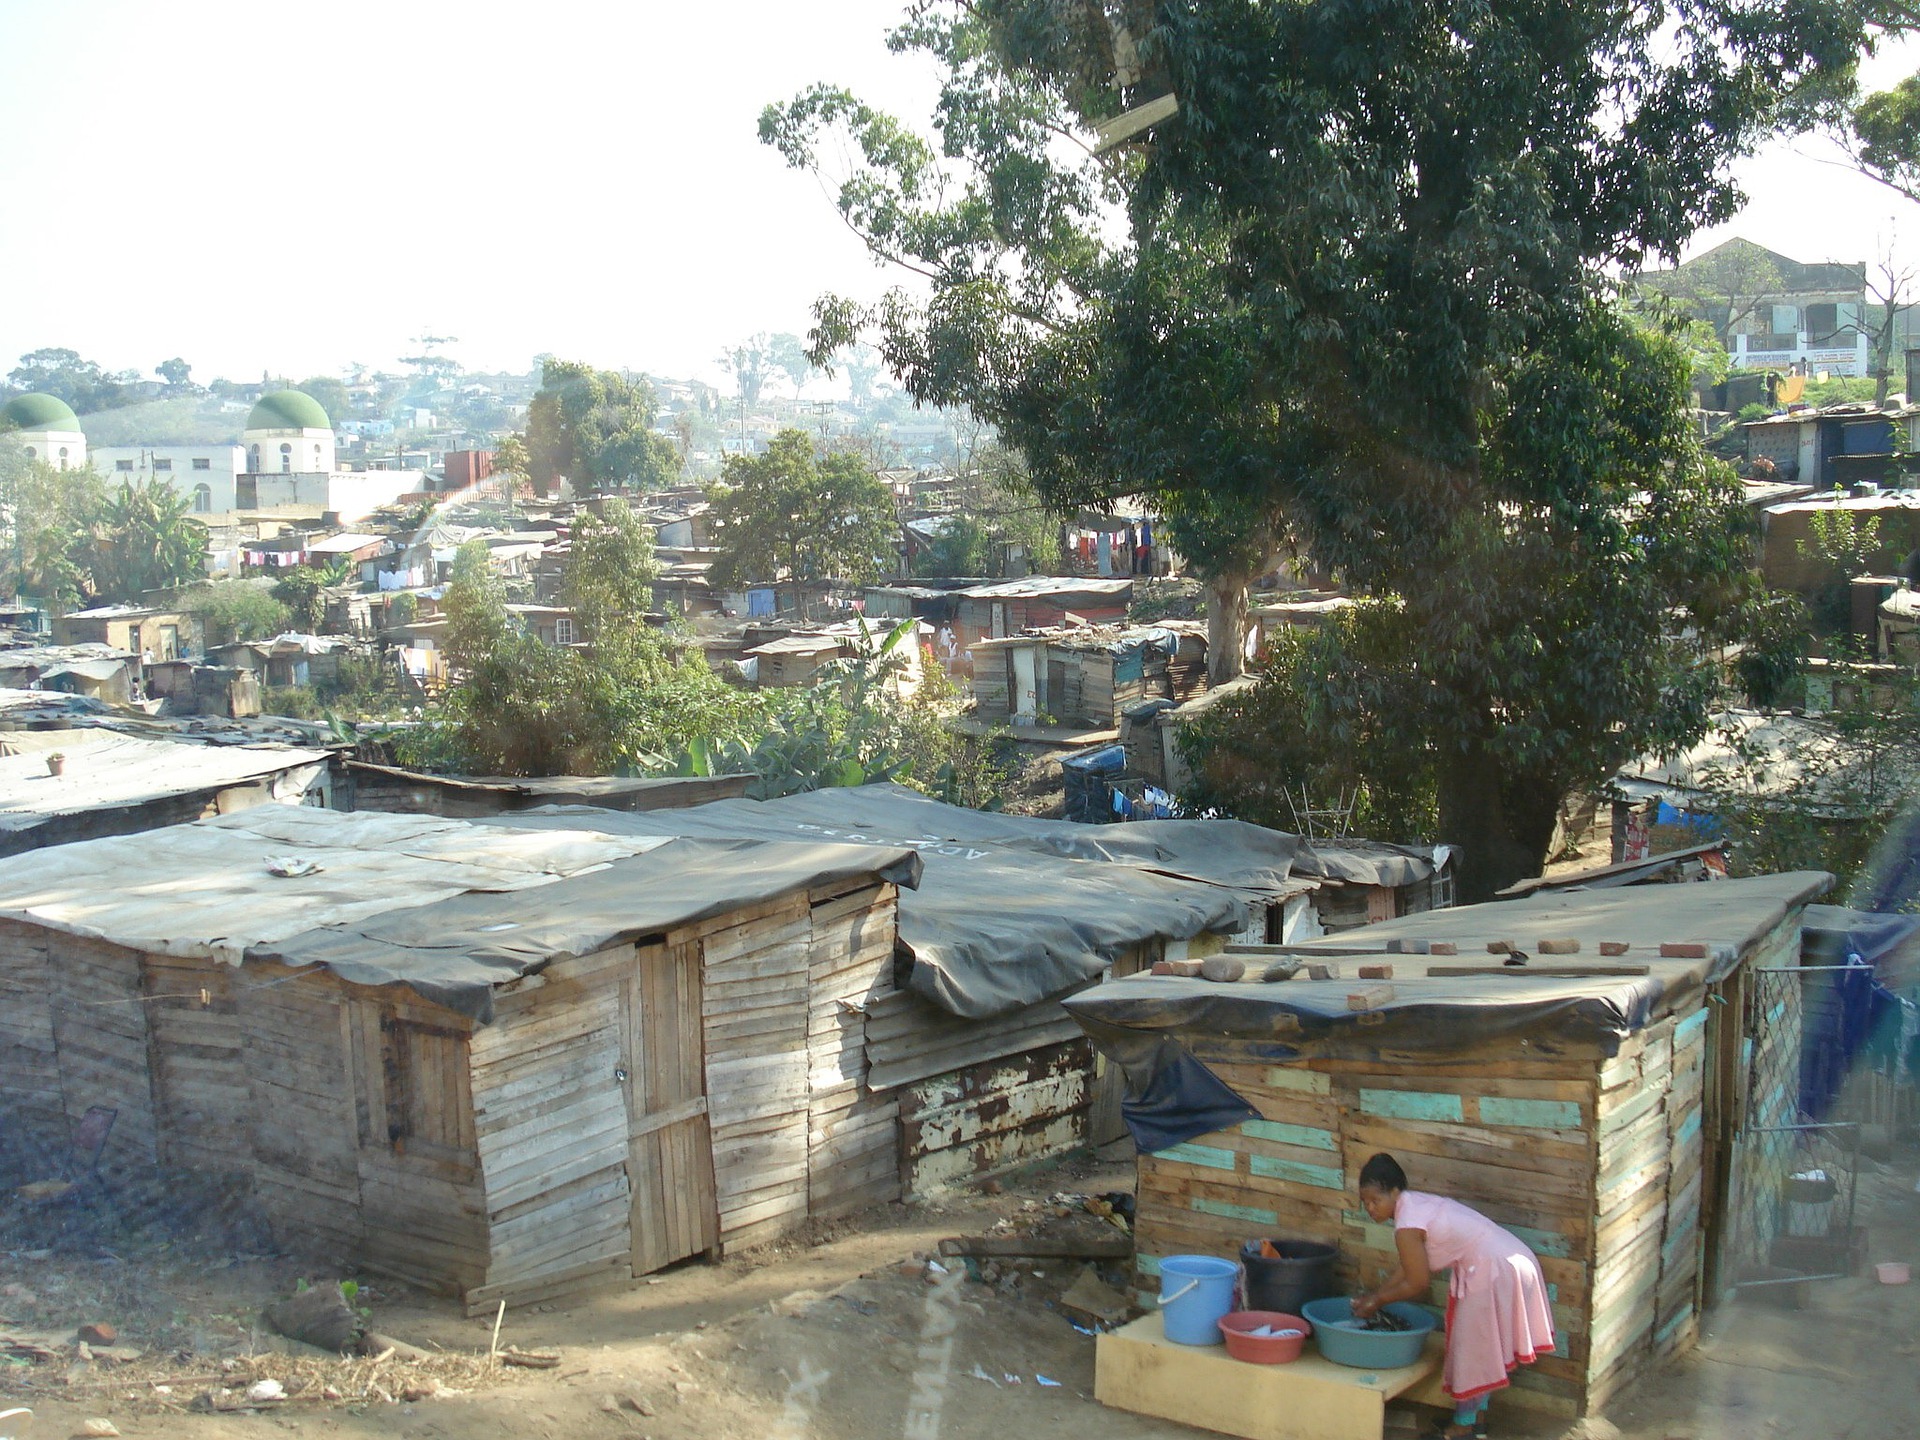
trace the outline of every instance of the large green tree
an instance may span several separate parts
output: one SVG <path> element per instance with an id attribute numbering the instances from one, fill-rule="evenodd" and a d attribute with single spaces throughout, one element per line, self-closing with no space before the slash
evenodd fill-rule
<path id="1" fill-rule="evenodd" d="M 84 359 L 78 352 L 63 348 L 44 348 L 21 355 L 19 364 L 7 377 L 14 390 L 55 395 L 81 415 L 138 403 L 142 396 L 132 383 L 139 377 L 132 372 L 107 372 L 96 362 Z"/>
<path id="2" fill-rule="evenodd" d="M 714 582 L 728 587 L 749 582 L 844 580 L 860 584 L 890 570 L 898 539 L 897 509 L 892 492 L 858 455 L 844 450 L 821 453 L 812 437 L 791 428 L 776 435 L 764 454 L 729 456 L 711 511 L 714 540 L 722 551 L 713 571 Z"/>
<path id="3" fill-rule="evenodd" d="M 1539 867 L 1566 787 L 1601 780 L 1616 759 L 1699 732 L 1707 717 L 1692 661 L 1738 622 L 1747 582 L 1736 495 L 1701 459 L 1685 422 L 1684 365 L 1666 340 L 1629 325 L 1607 298 L 1602 272 L 1666 254 L 1739 207 L 1730 163 L 1846 86 L 1877 15 L 1853 0 L 1807 0 L 1773 11 L 1732 0 L 1692 0 L 1681 12 L 1585 0 L 1504 0 L 1452 8 L 1405 0 L 1130 0 L 1090 7 L 1041 0 L 920 4 L 893 40 L 945 66 L 935 140 L 825 85 L 763 114 L 762 137 L 830 181 L 843 216 L 876 253 L 921 275 L 872 307 L 824 298 L 813 337 L 823 357 L 870 328 L 913 399 L 969 407 L 1025 453 L 1037 482 L 1062 504 L 1141 492 L 1167 513 L 1175 545 L 1210 579 L 1224 611 L 1283 528 L 1349 586 L 1375 594 L 1362 636 L 1332 652 L 1312 691 L 1329 745 L 1354 715 L 1401 707 L 1383 744 L 1432 757 L 1442 837 L 1465 847 L 1462 894 L 1473 900 Z M 1124 114 L 1171 95 L 1178 112 L 1145 127 Z M 1386 625 L 1395 639 L 1387 653 L 1360 642 Z"/>
<path id="4" fill-rule="evenodd" d="M 543 497 L 563 478 L 582 493 L 658 489 L 673 482 L 680 470 L 678 450 L 670 438 L 652 431 L 658 406 L 647 382 L 579 363 L 545 359 L 541 384 L 530 402 L 525 440 L 533 485 Z"/>
<path id="5" fill-rule="evenodd" d="M 88 591 L 95 600 L 124 603 L 136 600 L 149 590 L 175 587 L 205 575 L 206 530 L 192 518 L 191 500 L 169 486 L 144 481 L 137 485 L 124 482 L 108 497 L 81 546 Z"/>
<path id="6" fill-rule="evenodd" d="M 560 595 L 561 603 L 572 610 L 584 640 L 596 644 L 622 633 L 629 635 L 645 626 L 645 614 L 652 604 L 652 582 L 659 577 L 651 527 L 619 499 L 606 501 L 597 512 L 585 509 L 575 517 Z"/>

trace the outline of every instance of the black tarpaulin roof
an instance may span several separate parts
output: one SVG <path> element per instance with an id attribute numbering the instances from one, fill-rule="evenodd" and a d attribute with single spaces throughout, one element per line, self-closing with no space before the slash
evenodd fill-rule
<path id="1" fill-rule="evenodd" d="M 562 823 L 619 834 L 700 836 L 908 846 L 919 852 L 928 867 L 918 890 L 901 896 L 900 939 L 913 958 L 909 987 L 957 1016 L 983 1019 L 1063 992 L 1098 977 L 1123 951 L 1152 938 L 1179 940 L 1243 927 L 1248 898 L 1272 898 L 1312 888 L 1291 872 L 1301 844 L 1295 837 L 1236 821 L 1180 820 L 1093 826 L 978 811 L 947 805 L 898 785 L 821 790 L 766 802 L 737 800 L 636 815 L 548 809 L 495 818 L 488 823 L 545 826 Z M 1391 869 L 1411 861 L 1396 851 L 1381 860 Z"/>

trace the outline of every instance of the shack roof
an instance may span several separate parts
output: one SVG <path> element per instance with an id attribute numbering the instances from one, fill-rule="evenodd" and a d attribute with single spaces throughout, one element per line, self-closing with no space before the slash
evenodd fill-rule
<path id="1" fill-rule="evenodd" d="M 1133 578 L 1113 578 L 1107 579 L 1061 576 L 1031 576 L 1023 578 L 972 586 L 960 593 L 970 598 L 1005 599 L 1076 595 L 1101 596 L 1119 600 L 1130 594 L 1133 587 Z"/>
<path id="2" fill-rule="evenodd" d="M 733 800 L 633 816 L 543 810 L 493 821 L 504 824 L 570 823 L 631 833 L 825 841 L 914 848 L 928 865 L 919 889 L 901 898 L 899 939 L 913 959 L 908 987 L 956 1015 L 982 1019 L 1042 1000 L 1099 977 L 1116 957 L 1137 944 L 1241 929 L 1248 899 L 1270 900 L 1302 891 L 1302 874 L 1383 875 L 1386 884 L 1418 862 L 1418 853 L 1381 846 L 1378 856 L 1350 846 L 1327 857 L 1306 854 L 1298 838 L 1234 820 L 1173 820 L 1094 826 L 979 811 L 948 805 L 898 785 L 880 784 L 809 792 L 770 801 Z"/>
<path id="3" fill-rule="evenodd" d="M 510 829 L 430 817 L 269 806 L 160 831 L 82 842 L 21 857 L 0 868 L 0 916 L 163 955 L 323 965 L 353 984 L 398 984 L 484 1021 L 492 1017 L 492 988 L 540 968 L 553 957 L 590 953 L 816 885 L 865 876 L 911 886 L 920 868 L 911 851 L 848 846 L 726 844 L 564 829 Z"/>
<path id="4" fill-rule="evenodd" d="M 1154 1054 L 1164 1039 L 1195 1042 L 1203 1049 L 1254 1047 L 1269 1061 L 1321 1055 L 1437 1054 L 1507 1037 L 1583 1039 L 1610 1045 L 1672 1011 L 1676 1000 L 1722 978 L 1747 959 L 1788 916 L 1833 884 L 1826 872 L 1791 873 L 1712 883 L 1551 892 L 1524 898 L 1428 912 L 1287 948 L 1289 954 L 1346 965 L 1349 973 L 1329 980 L 1262 981 L 1260 963 L 1238 984 L 1141 975 L 1094 988 L 1064 1001 L 1102 1050 L 1127 1064 L 1155 1068 Z M 1392 963 L 1391 998 L 1358 1013 L 1349 1007 L 1348 995 L 1365 984 L 1351 973 L 1361 956 Z M 1402 953 L 1388 942 L 1452 942 L 1458 956 Z M 1511 969 L 1485 946 L 1505 939 L 1530 955 L 1528 965 Z M 1572 956 L 1539 954 L 1540 940 L 1579 939 L 1581 950 Z M 1666 942 L 1700 943 L 1702 958 L 1661 958 Z M 1600 957 L 1601 942 L 1627 943 L 1622 957 Z"/>
<path id="5" fill-rule="evenodd" d="M 15 835 L 40 827 L 57 817 L 130 806 L 171 798 L 206 794 L 304 766 L 328 763 L 331 751 L 275 745 L 207 746 L 148 739 L 97 729 L 8 738 L 13 753 L 0 755 L 0 833 Z M 64 774 L 51 775 L 46 758 L 55 748 L 67 757 Z M 8 869 L 29 862 L 15 857 L 5 862 Z"/>

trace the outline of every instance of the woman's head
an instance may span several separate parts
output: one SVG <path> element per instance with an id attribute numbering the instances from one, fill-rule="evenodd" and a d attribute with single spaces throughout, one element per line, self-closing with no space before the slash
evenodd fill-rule
<path id="1" fill-rule="evenodd" d="M 1398 1197 L 1407 1187 L 1407 1178 L 1400 1164 L 1388 1153 L 1376 1153 L 1364 1165 L 1360 1173 L 1358 1192 L 1362 1206 L 1375 1223 L 1385 1223 L 1393 1217 Z"/>

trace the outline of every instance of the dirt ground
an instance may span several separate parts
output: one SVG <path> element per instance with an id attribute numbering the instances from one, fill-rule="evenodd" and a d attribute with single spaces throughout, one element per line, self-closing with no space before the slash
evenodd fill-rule
<path id="1" fill-rule="evenodd" d="M 44 1343 L 47 1358 L 0 1357 L 0 1405 L 28 1403 L 38 1415 L 25 1440 L 62 1440 L 105 1418 L 123 1435 L 250 1440 L 278 1432 L 467 1440 L 530 1436 L 726 1440 L 993 1440 L 1098 1435 L 1107 1440 L 1206 1434 L 1102 1408 L 1092 1400 L 1094 1341 L 1058 1305 L 1081 1266 L 1067 1261 L 1030 1264 L 986 1284 L 960 1267 L 942 1276 L 923 1264 L 941 1237 L 1006 1228 L 1102 1226 L 1087 1215 L 1055 1216 L 1053 1195 L 1130 1189 L 1131 1163 L 1115 1155 L 1067 1162 L 1007 1181 L 1004 1193 L 888 1208 L 794 1242 L 716 1265 L 693 1264 L 577 1302 L 508 1313 L 500 1343 L 561 1357 L 551 1371 L 488 1367 L 491 1320 L 465 1321 L 448 1304 L 373 1280 L 359 1297 L 375 1329 L 429 1350 L 428 1360 L 344 1361 L 295 1350 L 260 1327 L 259 1308 L 313 1272 L 287 1260 L 218 1253 L 203 1237 L 33 1249 L 21 1225 L 0 1226 L 0 1259 L 0 1334 Z M 1608 1417 L 1627 1440 L 1726 1440 L 1815 1434 L 1825 1440 L 1910 1440 L 1920 1429 L 1920 1286 L 1879 1286 L 1869 1276 L 1815 1285 L 1797 1312 L 1739 1301 L 1720 1308 L 1698 1353 L 1614 1403 Z M 1920 1260 L 1920 1151 L 1909 1149 L 1862 1182 L 1862 1219 L 1872 1232 L 1871 1260 Z M 251 1382 L 279 1378 L 292 1398 L 251 1413 L 199 1413 L 194 1406 L 238 1404 Z M 117 1350 L 82 1359 L 73 1343 L 77 1326 L 104 1320 L 118 1327 Z M 1532 1424 L 1496 1400 L 1494 1434 L 1547 1440 L 1564 1427 Z"/>

